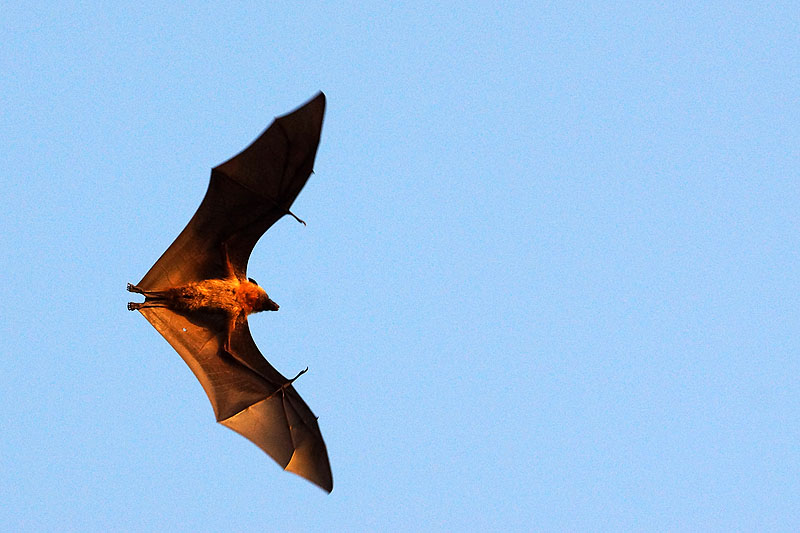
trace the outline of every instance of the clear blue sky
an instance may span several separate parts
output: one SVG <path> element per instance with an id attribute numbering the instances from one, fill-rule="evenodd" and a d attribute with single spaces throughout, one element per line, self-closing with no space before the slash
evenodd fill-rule
<path id="1" fill-rule="evenodd" d="M 458 8 L 443 4 L 316 2 L 270 7 L 146 2 L 4 3 L 0 17 L 0 155 L 4 182 L 0 203 L 0 326 L 4 340 L 0 362 L 0 399 L 4 408 L 0 445 L 0 530 L 145 531 L 564 530 L 800 530 L 800 184 L 800 10 L 795 3 L 597 2 L 477 2 Z M 293 209 L 309 226 L 284 218 L 259 242 L 248 270 L 281 306 L 280 312 L 251 317 L 255 341 L 273 365 L 288 376 L 310 366 L 296 387 L 319 417 L 336 481 L 331 495 L 280 469 L 254 445 L 217 423 L 201 387 L 180 358 L 140 314 L 127 312 L 125 283 L 138 281 L 189 220 L 206 190 L 210 169 L 240 151 L 277 116 L 304 102 L 320 89 L 329 101 L 315 172 Z"/>

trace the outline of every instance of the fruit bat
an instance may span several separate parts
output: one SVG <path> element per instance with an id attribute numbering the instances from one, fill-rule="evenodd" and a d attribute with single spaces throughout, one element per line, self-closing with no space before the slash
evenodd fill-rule
<path id="1" fill-rule="evenodd" d="M 202 385 L 211 402 L 217 421 L 246 437 L 261 448 L 286 470 L 304 477 L 330 493 L 333 484 L 327 451 L 315 416 L 291 384 L 308 368 L 291 379 L 284 378 L 262 355 L 251 337 L 247 318 L 249 314 L 267 310 L 277 312 L 278 306 L 257 283 L 246 274 L 249 257 L 257 241 L 277 220 L 288 214 L 304 224 L 289 209 L 311 174 L 320 136 L 325 106 L 325 95 L 320 93 L 307 103 L 289 114 L 279 117 L 244 151 L 213 169 L 206 195 L 188 225 L 137 285 L 128 284 L 128 291 L 144 295 L 144 302 L 128 304 L 128 310 L 138 310 L 184 359 Z"/>

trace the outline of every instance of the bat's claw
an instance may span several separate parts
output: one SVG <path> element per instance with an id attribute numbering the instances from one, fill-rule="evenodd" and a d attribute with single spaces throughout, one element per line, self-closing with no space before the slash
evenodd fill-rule
<path id="1" fill-rule="evenodd" d="M 302 375 L 308 371 L 309 369 L 307 366 L 306 368 L 298 373 L 295 377 L 288 381 L 284 387 L 290 385 Z"/>
<path id="2" fill-rule="evenodd" d="M 134 285 L 130 283 L 127 283 L 127 287 L 126 288 L 128 292 L 130 292 L 142 294 L 143 290 L 137 286 Z"/>
<path id="3" fill-rule="evenodd" d="M 299 378 L 302 375 L 308 371 L 308 366 L 306 369 L 302 370 L 293 378 L 289 380 L 278 388 L 276 391 L 271 394 L 268 398 L 272 397 L 279 393 L 283 394 L 286 389 L 291 386 L 293 382 Z"/>
<path id="4" fill-rule="evenodd" d="M 139 309 L 141 305 L 140 303 L 128 302 L 127 307 L 128 310 L 130 311 L 134 311 Z"/>
<path id="5" fill-rule="evenodd" d="M 301 219 L 289 210 L 287 210 L 286 213 L 290 215 L 305 226 L 306 226 L 306 222 Z"/>

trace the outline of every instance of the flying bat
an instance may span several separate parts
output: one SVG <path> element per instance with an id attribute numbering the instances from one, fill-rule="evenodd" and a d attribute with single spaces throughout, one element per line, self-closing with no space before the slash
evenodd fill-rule
<path id="1" fill-rule="evenodd" d="M 296 110 L 278 118 L 249 146 L 233 158 L 212 169 L 208 190 L 198 209 L 186 227 L 136 286 L 128 284 L 128 291 L 145 295 L 144 303 L 128 303 L 128 310 L 138 310 L 183 358 L 200 382 L 211 402 L 217 421 L 246 437 L 261 448 L 286 470 L 303 477 L 330 493 L 333 485 L 327 450 L 315 416 L 291 384 L 308 369 L 289 380 L 270 365 L 254 342 L 248 327 L 247 315 L 263 311 L 278 311 L 278 306 L 254 280 L 247 277 L 247 263 L 257 241 L 274 223 L 287 214 L 304 223 L 289 210 L 311 174 L 319 141 L 325 107 L 325 96 L 322 92 Z"/>

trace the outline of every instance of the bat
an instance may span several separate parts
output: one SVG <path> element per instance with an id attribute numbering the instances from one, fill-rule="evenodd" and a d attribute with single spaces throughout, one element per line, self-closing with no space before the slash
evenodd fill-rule
<path id="1" fill-rule="evenodd" d="M 321 93 L 296 110 L 278 118 L 242 152 L 213 169 L 205 197 L 186 227 L 136 286 L 128 283 L 127 290 L 145 296 L 144 302 L 127 304 L 130 311 L 138 310 L 183 358 L 203 387 L 212 405 L 217 421 L 255 443 L 283 468 L 308 480 L 330 493 L 333 485 L 327 450 L 314 414 L 293 387 L 293 383 L 307 368 L 291 379 L 286 378 L 270 365 L 253 341 L 248 325 L 247 315 L 263 311 L 277 311 L 279 307 L 253 279 L 247 277 L 247 263 L 257 241 L 280 218 L 287 214 L 306 224 L 289 210 L 311 174 L 319 142 L 325 106 L 325 95 Z"/>

